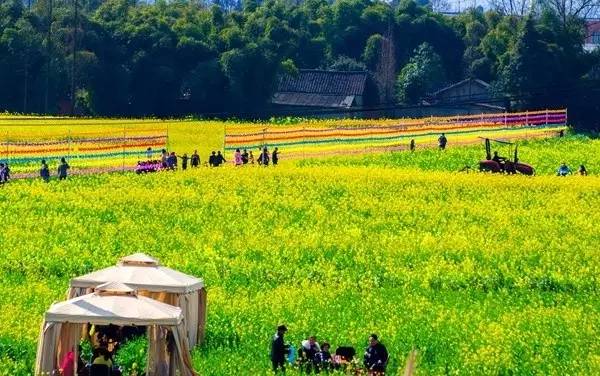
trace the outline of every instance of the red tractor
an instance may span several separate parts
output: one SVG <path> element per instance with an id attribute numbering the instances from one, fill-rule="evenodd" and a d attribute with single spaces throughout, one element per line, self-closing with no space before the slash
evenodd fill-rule
<path id="1" fill-rule="evenodd" d="M 479 161 L 479 170 L 485 172 L 514 174 L 519 173 L 530 176 L 535 174 L 535 170 L 531 165 L 519 162 L 518 155 L 518 145 L 512 143 L 507 141 L 499 140 L 492 140 L 492 141 L 503 144 L 509 145 L 509 155 L 513 153 L 513 161 L 512 159 L 499 156 L 496 151 L 492 157 L 490 142 L 490 138 L 485 138 L 486 160 Z M 514 153 L 513 150 L 513 145 L 514 147 Z"/>

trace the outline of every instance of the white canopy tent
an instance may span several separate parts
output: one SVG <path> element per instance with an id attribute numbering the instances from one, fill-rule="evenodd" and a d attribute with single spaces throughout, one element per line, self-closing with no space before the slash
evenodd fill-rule
<path id="1" fill-rule="evenodd" d="M 74 352 L 74 359 L 78 359 L 78 345 L 88 324 L 100 325 L 137 326 L 146 326 L 149 340 L 148 351 L 148 359 L 146 367 L 148 376 L 169 376 L 178 374 L 182 376 L 197 376 L 192 367 L 181 309 L 137 294 L 135 290 L 121 283 L 111 282 L 97 287 L 95 292 L 52 305 L 46 313 L 41 329 L 38 345 L 35 375 L 52 374 L 59 369 L 61 360 L 70 352 Z M 168 333 L 172 334 L 172 342 L 168 343 Z M 77 367 L 76 361 L 73 367 Z"/>
<path id="2" fill-rule="evenodd" d="M 96 286 L 112 281 L 124 283 L 136 289 L 139 294 L 181 308 L 183 313 L 189 343 L 191 347 L 203 342 L 205 333 L 207 296 L 203 280 L 160 265 L 159 261 L 141 252 L 122 258 L 116 266 L 103 269 L 72 279 L 68 295 L 69 299 L 90 293 Z"/>

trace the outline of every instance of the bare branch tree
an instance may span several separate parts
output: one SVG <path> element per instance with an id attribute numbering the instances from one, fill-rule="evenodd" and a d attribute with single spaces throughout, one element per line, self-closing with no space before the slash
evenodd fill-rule
<path id="1" fill-rule="evenodd" d="M 502 14 L 509 15 L 525 16 L 531 12 L 534 5 L 534 0 L 490 0 L 490 6 L 495 10 Z"/>
<path id="2" fill-rule="evenodd" d="M 561 18 L 564 23 L 571 17 L 580 18 L 586 18 L 599 15 L 600 5 L 600 0 L 540 0 L 542 4 L 555 11 L 557 15 Z"/>

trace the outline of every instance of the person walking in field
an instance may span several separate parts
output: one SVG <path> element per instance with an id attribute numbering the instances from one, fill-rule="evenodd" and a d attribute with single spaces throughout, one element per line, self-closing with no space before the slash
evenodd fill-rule
<path id="1" fill-rule="evenodd" d="M 195 150 L 191 157 L 191 166 L 192 168 L 196 168 L 199 166 L 200 162 L 200 158 L 198 153 L 197 150 Z"/>
<path id="2" fill-rule="evenodd" d="M 216 161 L 216 152 L 214 151 L 213 150 L 210 156 L 209 155 L 208 163 L 210 167 L 215 167 L 217 166 Z"/>
<path id="3" fill-rule="evenodd" d="M 248 163 L 252 164 L 253 166 L 255 162 L 255 159 L 253 155 L 253 153 L 251 150 L 249 153 L 248 159 Z"/>
<path id="4" fill-rule="evenodd" d="M 384 375 L 387 365 L 389 357 L 386 347 L 381 343 L 380 343 L 376 334 L 371 334 L 369 338 L 369 345 L 365 351 L 364 358 L 364 365 L 367 370 L 369 375 Z"/>
<path id="5" fill-rule="evenodd" d="M 176 152 L 171 152 L 167 159 L 167 164 L 168 168 L 172 170 L 176 170 L 177 168 L 177 157 L 175 153 Z"/>
<path id="6" fill-rule="evenodd" d="M 445 150 L 445 148 L 447 144 L 447 139 L 444 133 L 442 133 L 438 139 L 438 143 L 440 151 L 441 150 Z"/>
<path id="7" fill-rule="evenodd" d="M 7 171 L 7 168 L 5 164 L 4 163 L 0 163 L 0 185 L 2 185 L 8 182 L 9 176 L 8 178 L 9 174 Z"/>
<path id="8" fill-rule="evenodd" d="M 48 182 L 50 179 L 50 171 L 48 165 L 47 165 L 45 160 L 44 159 L 41 161 L 40 176 L 40 177 L 43 181 Z"/>
<path id="9" fill-rule="evenodd" d="M 278 163 L 279 158 L 279 154 L 278 147 L 275 147 L 275 148 L 272 154 L 272 158 L 271 158 L 273 166 L 277 165 Z"/>
<path id="10" fill-rule="evenodd" d="M 189 157 L 188 158 L 187 153 L 184 153 L 182 157 L 178 157 L 182 159 L 182 170 L 186 170 L 187 168 Z"/>
<path id="11" fill-rule="evenodd" d="M 268 150 L 265 146 L 259 157 L 259 165 L 261 165 L 267 167 L 269 163 L 269 155 Z"/>
<path id="12" fill-rule="evenodd" d="M 222 151 L 218 151 L 216 157 L 216 166 L 218 167 L 222 164 L 227 162 L 223 156 L 221 152 Z"/>
<path id="13" fill-rule="evenodd" d="M 286 345 L 284 341 L 284 335 L 287 331 L 287 327 L 285 325 L 281 325 L 277 327 L 277 331 L 272 340 L 271 345 L 271 351 L 270 355 L 271 359 L 273 372 L 276 373 L 280 371 L 285 374 L 285 366 L 286 358 L 288 354 L 289 350 L 289 346 Z"/>
<path id="14" fill-rule="evenodd" d="M 243 151 L 241 155 L 242 157 L 242 162 L 244 165 L 248 164 L 249 160 L 249 155 L 247 149 L 243 149 Z"/>
<path id="15" fill-rule="evenodd" d="M 58 179 L 61 180 L 65 180 L 67 179 L 68 171 L 70 168 L 69 164 L 66 161 L 64 157 L 62 157 L 57 171 Z"/>
<path id="16" fill-rule="evenodd" d="M 164 149 L 162 149 L 161 154 L 161 162 L 162 168 L 168 168 L 168 156 L 169 158 L 167 151 Z"/>
<path id="17" fill-rule="evenodd" d="M 243 165 L 242 154 L 239 148 L 234 152 L 234 160 L 233 160 L 235 167 Z"/>
<path id="18" fill-rule="evenodd" d="M 410 144 L 410 151 L 413 152 L 415 151 L 416 143 L 415 145 L 415 140 L 413 139 L 411 139 Z"/>
<path id="19" fill-rule="evenodd" d="M 153 151 L 151 147 L 148 147 L 146 151 L 146 157 L 148 161 L 152 160 L 153 156 Z"/>

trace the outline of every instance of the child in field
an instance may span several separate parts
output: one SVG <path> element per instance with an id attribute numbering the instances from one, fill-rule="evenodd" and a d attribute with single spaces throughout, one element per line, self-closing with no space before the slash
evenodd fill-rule
<path id="1" fill-rule="evenodd" d="M 579 175 L 583 176 L 587 176 L 588 174 L 586 167 L 585 167 L 582 163 L 579 167 L 578 171 Z"/>
<path id="2" fill-rule="evenodd" d="M 7 168 L 4 163 L 0 163 L 0 186 L 8 181 L 8 175 Z"/>
<path id="3" fill-rule="evenodd" d="M 249 153 L 248 160 L 248 162 L 253 165 L 254 165 L 255 160 L 253 154 L 251 150 Z"/>

